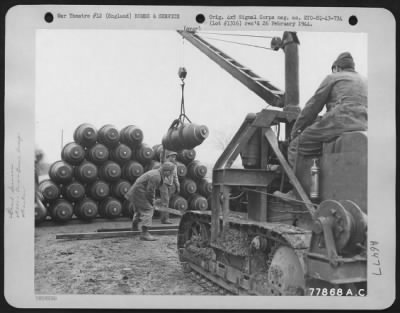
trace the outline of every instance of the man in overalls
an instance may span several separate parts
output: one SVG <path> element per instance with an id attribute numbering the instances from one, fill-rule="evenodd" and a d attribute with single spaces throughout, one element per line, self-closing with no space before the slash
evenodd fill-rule
<path id="1" fill-rule="evenodd" d="M 166 149 L 163 149 L 160 157 L 161 163 L 166 162 L 170 162 L 175 165 L 171 175 L 168 179 L 164 180 L 164 184 L 160 188 L 160 192 L 161 204 L 165 207 L 169 207 L 169 200 L 172 194 L 180 192 L 180 185 L 177 172 L 176 159 L 177 153 Z M 166 212 L 161 212 L 161 224 L 172 224 L 169 220 L 169 214 Z"/>
<path id="2" fill-rule="evenodd" d="M 125 195 L 125 198 L 133 204 L 134 212 L 132 224 L 132 229 L 141 231 L 140 240 L 152 241 L 157 240 L 148 232 L 148 228 L 152 225 L 152 219 L 154 211 L 154 204 L 156 189 L 158 189 L 164 184 L 164 180 L 169 180 L 175 165 L 170 162 L 164 162 L 160 168 L 151 170 L 141 175 L 131 187 Z"/>

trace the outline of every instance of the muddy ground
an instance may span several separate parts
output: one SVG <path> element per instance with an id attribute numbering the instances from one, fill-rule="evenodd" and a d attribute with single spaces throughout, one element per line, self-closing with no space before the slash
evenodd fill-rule
<path id="1" fill-rule="evenodd" d="M 128 294 L 137 295 L 219 295 L 221 291 L 212 287 L 204 288 L 191 279 L 190 275 L 184 273 L 178 259 L 177 246 L 177 235 L 170 235 L 158 236 L 158 241 L 150 242 L 142 241 L 137 237 L 82 240 L 64 240 L 56 239 L 56 234 L 69 233 L 93 232 L 101 228 L 117 228 L 130 227 L 130 221 L 126 218 L 121 218 L 117 221 L 107 221 L 103 219 L 87 224 L 78 221 L 69 223 L 61 226 L 47 223 L 37 226 L 35 232 L 35 294 L 59 295 L 82 294 L 124 295 Z M 178 224 L 179 219 L 175 219 L 173 224 Z M 159 224 L 156 219 L 153 224 Z"/>

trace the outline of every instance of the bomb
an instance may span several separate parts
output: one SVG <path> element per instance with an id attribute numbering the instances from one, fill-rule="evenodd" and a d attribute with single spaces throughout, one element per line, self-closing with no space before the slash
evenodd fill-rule
<path id="1" fill-rule="evenodd" d="M 157 144 L 156 146 L 155 144 L 152 148 L 154 152 L 154 160 L 159 161 L 157 162 L 161 162 L 161 159 L 160 159 L 163 149 L 162 144 Z"/>
<path id="2" fill-rule="evenodd" d="M 200 144 L 208 137 L 209 133 L 207 126 L 203 125 L 192 124 L 181 124 L 175 127 L 171 127 L 164 136 L 162 140 L 163 145 L 167 150 L 177 151 L 185 149 L 192 149 Z"/>
<path id="3" fill-rule="evenodd" d="M 91 183 L 98 179 L 98 169 L 95 164 L 92 163 L 87 161 L 84 161 L 83 163 L 76 167 L 75 167 L 74 171 L 74 175 L 76 179 L 80 181 L 82 183 Z"/>
<path id="4" fill-rule="evenodd" d="M 86 156 L 88 160 L 97 165 L 101 165 L 105 163 L 109 158 L 109 151 L 105 145 L 97 143 L 94 146 L 87 150 Z"/>
<path id="5" fill-rule="evenodd" d="M 189 206 L 189 210 L 198 210 L 202 211 L 207 210 L 208 206 L 208 202 L 206 198 L 196 193 L 192 195 L 191 196 L 188 200 Z"/>
<path id="6" fill-rule="evenodd" d="M 131 186 L 131 184 L 126 180 L 120 179 L 122 180 L 120 180 L 116 182 L 111 185 L 111 195 L 116 198 L 119 199 L 124 199 L 124 196 L 127 192 Z"/>
<path id="7" fill-rule="evenodd" d="M 187 174 L 187 168 L 184 164 L 180 162 L 176 162 L 177 169 L 177 173 L 178 177 L 184 178 Z"/>
<path id="8" fill-rule="evenodd" d="M 203 178 L 204 178 L 207 173 L 207 167 L 199 162 L 198 160 L 195 160 L 190 163 L 189 163 L 187 167 L 188 175 L 191 178 L 195 180 L 199 180 Z"/>
<path id="9" fill-rule="evenodd" d="M 100 202 L 99 207 L 99 215 L 106 218 L 111 218 L 109 219 L 115 218 L 121 215 L 122 209 L 122 207 L 121 202 L 116 199 L 112 197 L 108 197 L 106 198 Z"/>
<path id="10" fill-rule="evenodd" d="M 44 199 L 50 202 L 55 200 L 58 199 L 59 196 L 61 191 L 60 190 L 59 186 L 56 184 L 51 180 L 43 180 L 39 185 L 38 189 L 41 193 L 43 195 Z"/>
<path id="11" fill-rule="evenodd" d="M 97 138 L 97 130 L 93 125 L 86 123 L 79 125 L 75 130 L 73 136 L 75 142 L 85 147 L 89 148 L 96 144 Z"/>
<path id="12" fill-rule="evenodd" d="M 100 179 L 102 179 L 108 182 L 113 182 L 119 180 L 121 176 L 121 170 L 120 166 L 116 163 L 112 161 L 108 161 L 102 165 L 99 169 L 99 175 Z"/>
<path id="13" fill-rule="evenodd" d="M 213 186 L 212 187 L 212 183 L 208 181 L 209 180 L 202 178 L 204 179 L 199 180 L 197 184 L 197 189 L 199 194 L 206 198 L 207 198 L 211 195 Z"/>
<path id="14" fill-rule="evenodd" d="M 187 199 L 188 198 L 197 191 L 197 186 L 195 182 L 191 179 L 186 177 L 183 179 L 182 180 L 180 185 L 181 192 L 181 196 L 182 196 Z"/>
<path id="15" fill-rule="evenodd" d="M 63 194 L 65 198 L 72 202 L 76 202 L 83 198 L 85 195 L 85 187 L 80 183 L 76 181 L 74 181 L 63 187 Z"/>
<path id="16" fill-rule="evenodd" d="M 150 163 L 154 156 L 154 152 L 152 148 L 148 145 L 144 143 L 142 143 L 136 148 L 135 153 L 135 159 L 142 164 L 146 164 Z"/>
<path id="17" fill-rule="evenodd" d="M 57 161 L 51 165 L 49 169 L 49 175 L 52 181 L 58 184 L 64 184 L 69 182 L 72 181 L 73 174 L 73 170 L 72 166 L 67 163 L 63 161 Z"/>
<path id="18" fill-rule="evenodd" d="M 169 206 L 174 209 L 184 212 L 188 209 L 188 203 L 186 199 L 181 196 L 177 195 L 172 195 L 170 199 Z"/>
<path id="19" fill-rule="evenodd" d="M 143 140 L 143 134 L 142 130 L 138 127 L 134 125 L 129 125 L 125 127 L 120 131 L 120 142 L 125 144 L 131 148 L 134 148 L 141 144 Z"/>
<path id="20" fill-rule="evenodd" d="M 193 149 L 185 149 L 180 151 L 179 151 L 177 155 L 177 159 L 178 161 L 183 163 L 183 164 L 187 165 L 194 160 L 195 160 L 196 156 L 196 151 Z"/>
<path id="21" fill-rule="evenodd" d="M 130 160 L 125 164 L 124 164 L 122 168 L 122 178 L 127 180 L 132 183 L 140 176 L 144 173 L 144 169 L 142 165 L 138 162 Z"/>
<path id="22" fill-rule="evenodd" d="M 74 206 L 74 214 L 79 218 L 85 220 L 91 220 L 95 218 L 97 216 L 98 212 L 98 206 L 96 202 L 91 199 L 87 197 L 85 197 Z"/>
<path id="23" fill-rule="evenodd" d="M 52 219 L 58 222 L 65 222 L 69 221 L 72 217 L 73 213 L 73 207 L 71 203 L 64 199 L 57 199 L 51 206 L 49 212 L 50 210 L 50 215 Z"/>
<path id="24" fill-rule="evenodd" d="M 85 156 L 85 152 L 84 148 L 80 145 L 74 142 L 70 142 L 63 147 L 61 154 L 61 158 L 66 162 L 72 165 L 78 165 L 84 160 Z"/>
<path id="25" fill-rule="evenodd" d="M 110 124 L 108 124 L 101 127 L 98 132 L 97 141 L 105 146 L 110 149 L 115 148 L 119 143 L 120 138 L 120 134 L 117 128 Z"/>
<path id="26" fill-rule="evenodd" d="M 132 151 L 127 145 L 123 144 L 118 144 L 115 148 L 110 151 L 110 158 L 115 162 L 121 165 L 125 164 L 126 163 L 131 159 L 132 155 Z"/>
<path id="27" fill-rule="evenodd" d="M 98 180 L 88 187 L 87 192 L 88 195 L 92 198 L 100 201 L 104 199 L 109 196 L 110 192 L 110 190 L 109 186 L 106 182 L 99 180 Z"/>
<path id="28" fill-rule="evenodd" d="M 46 207 L 42 205 L 41 205 L 37 202 L 35 202 L 35 224 L 37 225 L 43 222 L 45 219 L 48 213 Z"/>

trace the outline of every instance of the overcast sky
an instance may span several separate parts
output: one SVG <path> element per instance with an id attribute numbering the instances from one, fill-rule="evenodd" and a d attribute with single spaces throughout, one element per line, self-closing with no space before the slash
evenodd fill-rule
<path id="1" fill-rule="evenodd" d="M 218 138 L 231 135 L 238 129 L 247 113 L 257 112 L 266 107 L 266 103 L 188 42 L 184 42 L 176 31 L 132 30 L 38 30 L 37 35 L 36 58 L 36 145 L 45 152 L 45 161 L 51 163 L 60 159 L 62 131 L 64 145 L 73 140 L 73 132 L 80 123 L 90 123 L 99 128 L 106 124 L 112 124 L 119 128 L 133 124 L 143 129 L 145 142 L 152 146 L 161 142 L 162 137 L 173 120 L 179 116 L 181 96 L 180 81 L 178 77 L 178 67 L 185 66 L 188 72 L 185 89 L 186 113 L 194 123 L 208 125 L 211 135 L 197 150 L 199 160 L 214 163 L 222 151 L 217 144 Z M 367 35 L 358 33 L 332 33 L 298 32 L 300 63 L 300 107 L 309 99 L 325 76 L 330 73 L 331 64 L 341 52 L 348 51 L 353 55 L 357 71 L 367 77 Z M 282 49 L 278 52 L 206 39 L 213 44 L 259 75 L 265 78 L 284 91 L 284 57 Z M 248 43 L 256 45 L 269 46 L 271 39 L 263 38 L 227 37 L 207 35 L 207 37 Z M 284 32 L 246 32 L 250 34 L 281 37 Z"/>

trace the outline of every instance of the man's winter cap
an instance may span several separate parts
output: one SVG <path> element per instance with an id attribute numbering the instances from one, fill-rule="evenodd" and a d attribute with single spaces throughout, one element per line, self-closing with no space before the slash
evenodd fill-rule
<path id="1" fill-rule="evenodd" d="M 333 67 L 337 66 L 343 69 L 349 68 L 353 69 L 355 68 L 355 64 L 352 55 L 348 52 L 342 52 L 337 58 L 332 65 L 332 70 L 333 68 Z"/>
<path id="2" fill-rule="evenodd" d="M 168 171 L 172 172 L 174 169 L 174 164 L 170 162 L 166 162 L 162 164 L 161 167 L 161 171 L 163 172 Z"/>

